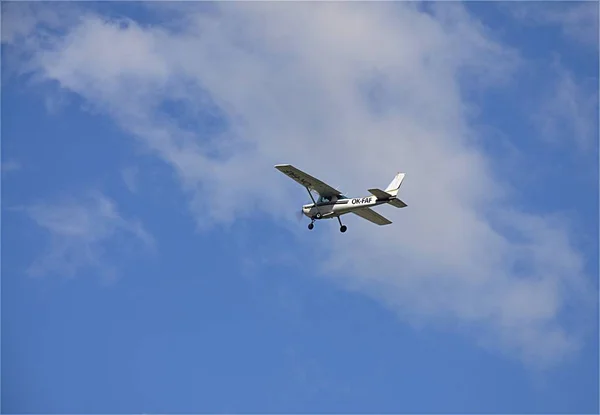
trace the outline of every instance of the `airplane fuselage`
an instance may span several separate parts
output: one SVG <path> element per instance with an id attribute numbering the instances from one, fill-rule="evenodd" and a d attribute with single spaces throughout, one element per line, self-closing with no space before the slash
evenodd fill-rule
<path id="1" fill-rule="evenodd" d="M 317 206 L 313 203 L 303 205 L 302 211 L 308 218 L 317 218 L 319 212 L 323 219 L 330 218 L 334 218 L 362 208 L 372 207 L 387 203 L 388 203 L 390 199 L 378 199 L 374 195 L 356 198 L 347 198 L 327 202 L 317 203 Z"/>

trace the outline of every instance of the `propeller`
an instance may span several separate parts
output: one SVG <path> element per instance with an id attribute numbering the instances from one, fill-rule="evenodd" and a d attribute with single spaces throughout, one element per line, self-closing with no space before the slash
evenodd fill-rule
<path id="1" fill-rule="evenodd" d="M 304 215 L 303 210 L 302 212 L 302 207 L 300 210 L 296 212 L 297 220 L 300 221 L 301 221 Z"/>

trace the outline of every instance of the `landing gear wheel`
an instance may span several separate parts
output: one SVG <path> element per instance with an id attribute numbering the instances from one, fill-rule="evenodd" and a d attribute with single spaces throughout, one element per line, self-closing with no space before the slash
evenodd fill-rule
<path id="1" fill-rule="evenodd" d="M 337 218 L 340 225 L 340 230 L 342 233 L 346 232 L 347 228 L 346 226 L 342 224 L 340 217 L 338 216 Z"/>
<path id="2" fill-rule="evenodd" d="M 311 230 L 314 228 L 314 224 L 312 223 L 311 222 L 308 226 L 308 229 Z"/>
<path id="3" fill-rule="evenodd" d="M 322 218 L 322 214 L 319 212 L 317 213 L 316 213 L 315 217 L 316 219 L 320 219 Z"/>

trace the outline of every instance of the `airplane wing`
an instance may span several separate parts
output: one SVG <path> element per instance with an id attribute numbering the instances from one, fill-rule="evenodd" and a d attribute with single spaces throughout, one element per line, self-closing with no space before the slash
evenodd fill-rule
<path id="1" fill-rule="evenodd" d="M 274 167 L 303 186 L 315 191 L 324 197 L 339 196 L 343 194 L 340 191 L 334 188 L 289 164 L 281 164 Z"/>
<path id="2" fill-rule="evenodd" d="M 387 225 L 393 223 L 370 208 L 362 208 L 351 212 L 369 221 L 378 225 Z"/>

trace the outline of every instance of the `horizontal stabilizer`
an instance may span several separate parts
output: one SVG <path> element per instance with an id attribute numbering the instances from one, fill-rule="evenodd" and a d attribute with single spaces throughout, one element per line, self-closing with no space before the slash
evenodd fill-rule
<path id="1" fill-rule="evenodd" d="M 390 200 L 388 203 L 395 207 L 400 208 L 408 207 L 407 206 L 407 204 L 402 201 L 402 200 L 394 198 L 395 199 Z"/>
<path id="2" fill-rule="evenodd" d="M 372 194 L 378 199 L 388 199 L 393 196 L 392 195 L 380 189 L 368 189 L 368 191 Z"/>
<path id="3" fill-rule="evenodd" d="M 392 222 L 386 218 L 369 208 L 362 208 L 351 212 L 371 222 L 381 226 L 391 224 Z"/>

